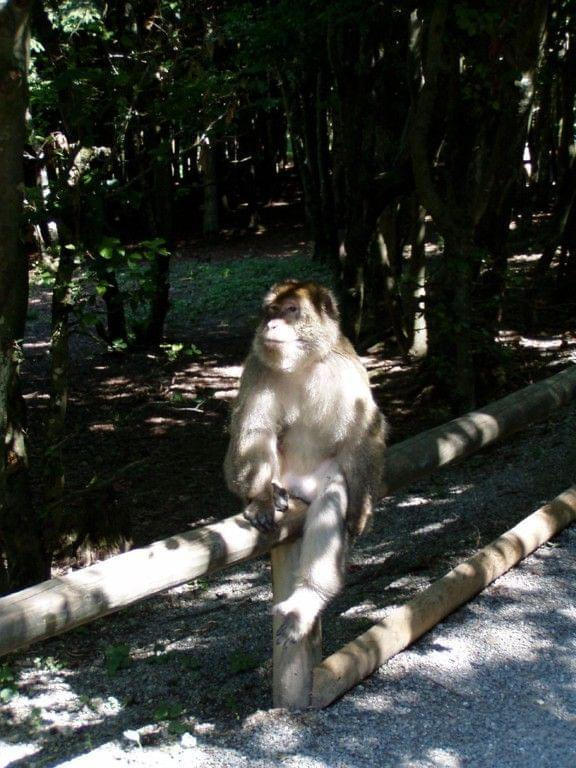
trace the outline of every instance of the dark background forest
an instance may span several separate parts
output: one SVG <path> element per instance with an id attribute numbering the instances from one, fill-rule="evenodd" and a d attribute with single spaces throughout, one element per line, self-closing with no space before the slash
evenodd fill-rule
<path id="1" fill-rule="evenodd" d="M 399 411 L 422 402 L 428 419 L 414 418 L 411 429 L 488 402 L 547 372 L 542 356 L 527 353 L 526 337 L 565 351 L 575 345 L 576 277 L 575 3 L 571 0 L 425 0 L 421 2 L 318 1 L 180 2 L 169 0 L 35 2 L 10 0 L 0 7 L 0 427 L 4 436 L 0 466 L 0 584 L 3 592 L 46 579 L 55 560 L 74 559 L 88 542 L 104 546 L 176 531 L 190 516 L 190 501 L 202 502 L 195 518 L 224 510 L 206 499 L 221 496 L 226 409 L 201 389 L 178 388 L 188 372 L 214 393 L 223 383 L 207 381 L 223 360 L 240 364 L 262 292 L 274 279 L 291 275 L 321 277 L 337 291 L 345 333 L 376 362 L 393 359 L 402 361 L 411 373 L 394 397 Z M 169 530 L 150 523 L 146 533 L 131 534 L 134 514 L 149 496 Z M 169 422 L 180 426 L 177 448 L 165 442 Z M 146 410 L 157 405 L 165 427 L 147 429 L 157 417 Z"/>

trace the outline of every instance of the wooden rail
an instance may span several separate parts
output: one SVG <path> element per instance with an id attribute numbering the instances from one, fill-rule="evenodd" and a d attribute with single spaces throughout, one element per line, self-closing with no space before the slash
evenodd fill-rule
<path id="1" fill-rule="evenodd" d="M 0 656 L 121 609 L 160 592 L 199 577 L 247 560 L 276 548 L 272 560 L 275 603 L 289 590 L 300 542 L 291 543 L 301 534 L 306 508 L 302 503 L 291 501 L 290 512 L 274 534 L 260 534 L 238 515 L 194 531 L 183 533 L 112 558 L 84 569 L 42 583 L 0 599 Z M 558 408 L 568 403 L 576 395 L 576 364 L 538 384 L 531 385 L 488 406 L 393 446 L 387 451 L 382 494 L 387 494 L 426 474 L 456 461 L 536 421 L 545 419 Z M 296 647 L 275 649 L 275 706 L 302 707 L 310 704 L 312 693 L 312 670 L 319 660 L 320 646 L 320 625 L 309 639 Z"/>
<path id="2" fill-rule="evenodd" d="M 312 707 L 321 708 L 329 705 L 395 655 L 421 636 L 540 546 L 576 520 L 576 486 L 573 486 L 548 504 L 532 514 L 474 555 L 460 564 L 404 605 L 394 608 L 388 616 L 315 667 L 310 703 Z"/>
<path id="3" fill-rule="evenodd" d="M 165 590 L 202 576 L 250 559 L 269 551 L 273 546 L 301 533 L 306 507 L 302 502 L 291 502 L 291 513 L 273 534 L 261 534 L 239 514 L 215 524 L 177 535 L 108 559 L 78 571 L 52 579 L 0 598 L 0 655 L 63 632 L 126 607 Z"/>

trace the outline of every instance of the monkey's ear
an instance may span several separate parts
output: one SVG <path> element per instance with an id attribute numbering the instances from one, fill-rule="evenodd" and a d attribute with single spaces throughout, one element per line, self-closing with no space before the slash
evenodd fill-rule
<path id="1" fill-rule="evenodd" d="M 263 308 L 278 299 L 280 293 L 291 290 L 300 284 L 299 281 L 292 279 L 286 279 L 272 285 L 265 295 L 263 301 Z"/>
<path id="2" fill-rule="evenodd" d="M 320 292 L 321 306 L 329 317 L 334 320 L 339 321 L 340 317 L 339 308 L 334 294 L 328 289 L 322 286 L 320 286 Z"/>

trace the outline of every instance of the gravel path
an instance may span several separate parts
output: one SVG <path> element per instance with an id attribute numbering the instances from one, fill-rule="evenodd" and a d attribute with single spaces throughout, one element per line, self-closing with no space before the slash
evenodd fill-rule
<path id="1" fill-rule="evenodd" d="M 461 768 L 573 768 L 576 762 L 576 530 L 569 529 L 525 561 L 326 711 L 291 714 L 270 708 L 269 573 L 264 559 L 227 572 L 208 582 L 190 584 L 112 617 L 35 647 L 9 660 L 18 695 L 0 707 L 0 766 L 63 766 L 77 768 L 118 766 L 262 768 L 278 765 L 288 768 Z M 556 418 L 386 500 L 373 529 L 354 552 L 348 587 L 325 620 L 325 649 L 328 654 L 463 558 L 576 481 L 576 408 L 561 411 Z"/>

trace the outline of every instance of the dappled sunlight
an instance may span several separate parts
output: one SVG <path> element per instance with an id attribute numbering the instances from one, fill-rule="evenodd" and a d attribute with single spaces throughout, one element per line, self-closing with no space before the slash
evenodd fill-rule
<path id="1" fill-rule="evenodd" d="M 450 750 L 439 748 L 432 748 L 427 750 L 426 751 L 426 756 L 432 766 L 436 766 L 439 768 L 461 768 L 465 765 L 456 749 Z"/>
<path id="2" fill-rule="evenodd" d="M 540 260 L 542 256 L 542 252 L 536 252 L 534 253 L 525 253 L 517 254 L 510 256 L 508 260 L 511 265 L 518 265 L 535 264 Z"/>
<path id="3" fill-rule="evenodd" d="M 22 346 L 25 352 L 44 352 L 49 353 L 51 346 L 50 340 L 37 340 L 35 341 L 25 341 Z"/>
<path id="4" fill-rule="evenodd" d="M 303 750 L 309 742 L 312 735 L 309 730 L 298 716 L 283 718 L 282 722 L 278 723 L 278 713 L 274 711 L 268 712 L 258 712 L 247 716 L 242 725 L 242 730 L 249 734 L 252 743 L 265 755 L 277 750 L 282 753 L 282 765 L 291 765 L 290 755 Z M 266 726 L 273 725 L 277 723 L 279 731 L 276 738 L 271 737 L 270 730 Z M 318 766 L 324 768 L 325 764 L 323 761 L 318 761 Z M 309 764 L 312 768 L 316 761 L 312 760 Z"/>
<path id="5" fill-rule="evenodd" d="M 431 523 L 420 528 L 414 530 L 413 533 L 415 536 L 419 536 L 426 535 L 434 533 L 439 533 L 447 526 L 456 522 L 457 522 L 457 518 L 449 517 L 440 522 Z"/>
<path id="6" fill-rule="evenodd" d="M 207 395 L 219 400 L 232 400 L 237 396 L 240 375 L 243 367 L 239 365 L 224 366 L 220 365 L 211 365 L 205 361 L 187 366 L 184 370 L 176 372 L 170 385 L 170 393 L 194 399 L 203 395 Z"/>
<path id="7" fill-rule="evenodd" d="M 500 433 L 500 427 L 495 417 L 479 411 L 472 413 L 460 418 L 456 427 L 444 436 L 437 438 L 437 451 L 440 464 L 447 463 L 455 458 L 459 453 L 463 445 L 471 440 L 477 441 L 479 445 L 483 445 L 496 439 Z"/>
<path id="8" fill-rule="evenodd" d="M 558 350 L 568 345 L 563 338 L 550 338 L 546 339 L 540 338 L 531 338 L 520 336 L 518 343 L 521 347 L 543 351 L 552 350 Z M 576 339 L 571 345 L 576 346 Z"/>
<path id="9" fill-rule="evenodd" d="M 546 741 L 546 750 L 564 765 L 561 756 L 568 758 L 572 751 L 575 697 L 574 678 L 574 621 L 576 614 L 571 605 L 572 582 L 565 577 L 566 568 L 573 569 L 573 548 L 564 548 L 574 533 L 568 528 L 558 547 L 545 547 L 496 581 L 471 602 L 431 629 L 426 636 L 392 659 L 376 673 L 377 680 L 350 693 L 344 708 L 358 713 L 385 728 L 391 743 L 396 745 L 392 765 L 407 766 L 422 762 L 442 768 L 449 765 L 464 766 L 479 757 L 474 731 L 481 728 L 486 765 L 503 765 L 504 756 L 517 755 L 519 764 L 531 764 L 529 757 Z M 539 568 L 542 558 L 546 560 L 546 568 Z"/>
<path id="10" fill-rule="evenodd" d="M 88 432 L 114 432 L 117 426 L 112 423 L 94 423 L 88 426 Z"/>
<path id="11" fill-rule="evenodd" d="M 42 748 L 38 745 L 32 742 L 28 743 L 21 741 L 16 744 L 6 742 L 0 738 L 0 750 L 4 761 L 4 765 L 25 765 L 25 760 L 33 757 L 41 752 Z"/>
<path id="12" fill-rule="evenodd" d="M 10 706 L 10 722 L 13 727 L 27 727 L 37 736 L 56 732 L 70 736 L 83 729 L 100 725 L 110 718 L 117 717 L 125 708 L 115 696 L 101 697 L 95 695 L 91 697 L 89 703 L 77 694 L 74 685 L 77 673 L 63 668 L 56 671 L 50 668 L 51 660 L 38 659 L 38 668 L 23 670 L 20 676 L 20 692 Z M 5 757 L 3 745 L 0 750 Z"/>
<path id="13" fill-rule="evenodd" d="M 145 423 L 149 425 L 151 429 L 150 430 L 151 435 L 156 436 L 162 436 L 168 434 L 169 430 L 174 427 L 185 427 L 187 424 L 187 420 L 172 417 L 152 416 L 145 419 Z"/>

